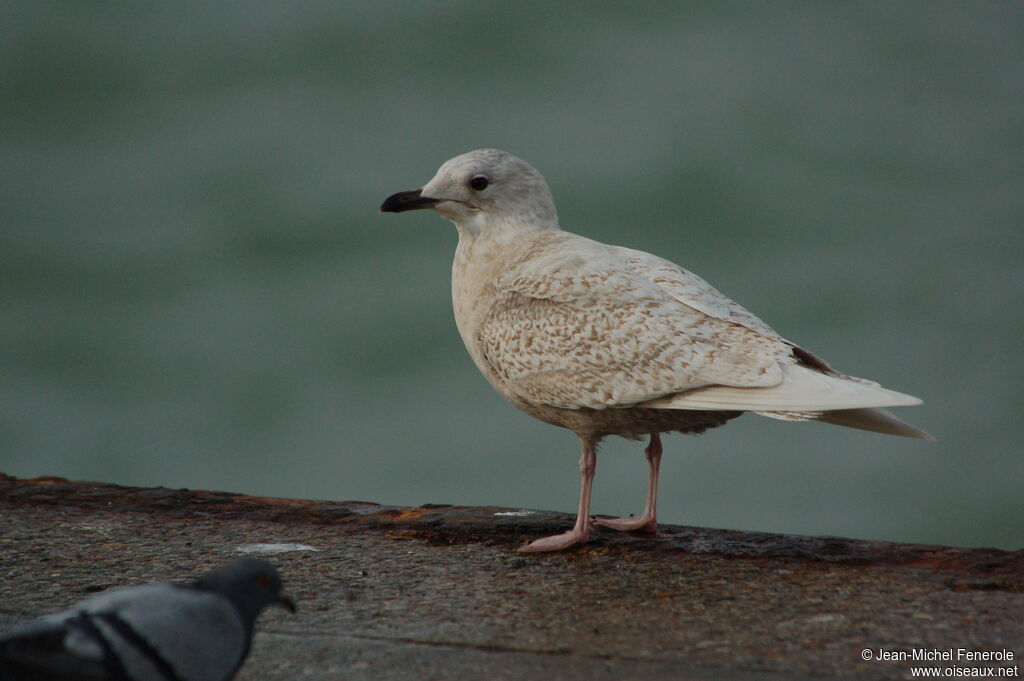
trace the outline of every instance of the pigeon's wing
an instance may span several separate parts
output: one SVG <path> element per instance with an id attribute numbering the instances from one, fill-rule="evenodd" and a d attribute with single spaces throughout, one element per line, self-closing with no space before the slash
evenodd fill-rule
<path id="1" fill-rule="evenodd" d="M 744 387 L 773 386 L 783 381 L 780 360 L 791 352 L 786 342 L 743 325 L 712 316 L 695 307 L 681 303 L 650 278 L 629 265 L 621 250 L 561 231 L 539 236 L 544 240 L 519 257 L 510 257 L 510 266 L 495 284 L 495 297 L 488 316 L 478 330 L 478 339 L 484 358 L 513 391 L 529 401 L 565 408 L 600 408 L 630 405 L 714 384 Z"/>
<path id="2" fill-rule="evenodd" d="M 9 634 L 0 646 L 0 658 L 38 671 L 42 678 L 83 678 L 125 681 L 226 681 L 236 672 L 248 650 L 250 633 L 234 606 L 219 595 L 185 586 L 156 584 L 112 590 L 95 596 L 70 609 L 41 619 Z"/>
<path id="3" fill-rule="evenodd" d="M 109 652 L 104 650 L 102 636 L 90 631 L 87 623 L 76 619 L 77 614 L 67 611 L 65 619 L 44 618 L 29 623 L 0 639 L 0 679 L 15 679 L 23 681 L 94 681 L 118 680 L 126 678 L 123 670 Z M 71 636 L 80 637 L 79 651 L 69 650 L 65 641 Z M 84 625 L 85 631 L 78 629 Z"/>
<path id="4" fill-rule="evenodd" d="M 478 340 L 485 360 L 513 392 L 529 401 L 565 408 L 600 408 L 637 405 L 657 408 L 706 410 L 809 411 L 917 404 L 918 399 L 883 389 L 871 382 L 840 375 L 817 358 L 784 340 L 763 322 L 699 278 L 661 259 L 639 251 L 608 246 L 566 232 L 555 232 L 518 258 L 512 257 L 507 272 L 494 284 L 497 292 L 488 317 L 480 327 Z"/>
<path id="5" fill-rule="evenodd" d="M 130 673 L 137 674 L 151 666 L 172 668 L 182 681 L 222 681 L 231 677 L 241 664 L 248 650 L 251 633 L 235 607 L 223 595 L 179 585 L 157 584 L 143 587 L 131 598 L 109 598 L 110 594 L 102 594 L 88 608 L 104 626 L 104 631 Z"/>

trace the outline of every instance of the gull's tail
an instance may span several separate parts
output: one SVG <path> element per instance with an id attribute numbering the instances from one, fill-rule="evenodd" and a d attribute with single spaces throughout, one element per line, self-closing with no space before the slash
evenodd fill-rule
<path id="1" fill-rule="evenodd" d="M 772 418 L 791 421 L 815 421 L 892 435 L 935 441 L 935 437 L 901 420 L 885 408 L 862 408 L 820 412 L 803 413 L 785 412 L 757 412 L 758 414 Z"/>
<path id="2" fill-rule="evenodd" d="M 922 400 L 912 396 L 886 389 L 871 381 L 827 373 L 797 364 L 783 365 L 783 380 L 776 385 L 763 387 L 745 387 L 713 385 L 673 394 L 643 403 L 644 407 L 690 410 L 727 410 L 753 411 L 767 417 L 793 421 L 814 420 L 832 424 L 889 434 L 931 440 L 936 438 L 898 419 L 882 407 L 918 405 Z"/>

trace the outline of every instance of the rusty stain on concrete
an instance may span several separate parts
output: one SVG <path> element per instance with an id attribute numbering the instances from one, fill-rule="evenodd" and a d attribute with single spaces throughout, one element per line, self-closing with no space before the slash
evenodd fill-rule
<path id="1" fill-rule="evenodd" d="M 573 520 L 568 514 L 537 512 L 526 515 L 497 515 L 506 509 L 494 507 L 465 507 L 437 504 L 414 507 L 387 506 L 363 501 L 333 502 L 248 496 L 231 493 L 158 488 L 132 488 L 98 482 L 74 482 L 54 477 L 18 479 L 0 473 L 0 493 L 9 503 L 88 508 L 112 507 L 135 512 L 170 513 L 178 517 L 209 516 L 301 524 L 329 524 L 346 533 L 385 529 L 434 542 L 455 543 L 482 543 L 515 547 L 531 539 L 557 530 Z M 594 542 L 578 549 L 585 552 L 624 547 L 645 551 L 667 551 L 732 557 L 794 559 L 835 564 L 874 566 L 910 565 L 945 570 L 990 580 L 976 588 L 1024 592 L 1024 550 L 1010 551 L 995 549 L 903 544 L 832 537 L 818 537 L 661 525 L 657 535 L 599 531 Z"/>

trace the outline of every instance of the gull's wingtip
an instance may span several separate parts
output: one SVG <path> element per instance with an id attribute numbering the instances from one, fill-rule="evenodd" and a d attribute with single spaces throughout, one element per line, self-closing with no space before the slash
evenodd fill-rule
<path id="1" fill-rule="evenodd" d="M 819 414 L 815 420 L 825 423 L 886 434 L 930 441 L 938 441 L 934 436 L 898 418 L 885 408 L 868 408 L 866 409 L 857 409 L 830 411 Z"/>

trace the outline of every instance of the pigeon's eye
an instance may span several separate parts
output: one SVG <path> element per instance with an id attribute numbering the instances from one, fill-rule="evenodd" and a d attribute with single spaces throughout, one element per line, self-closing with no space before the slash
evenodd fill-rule
<path id="1" fill-rule="evenodd" d="M 485 176 L 479 175 L 474 177 L 469 181 L 469 185 L 473 190 L 477 191 L 481 191 L 485 189 L 489 184 L 489 179 Z"/>

